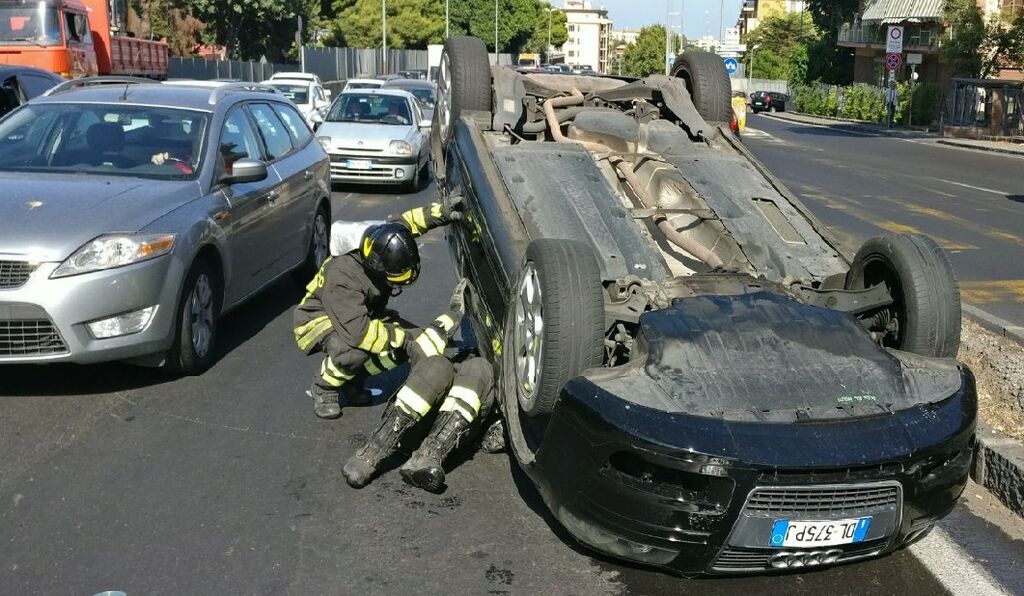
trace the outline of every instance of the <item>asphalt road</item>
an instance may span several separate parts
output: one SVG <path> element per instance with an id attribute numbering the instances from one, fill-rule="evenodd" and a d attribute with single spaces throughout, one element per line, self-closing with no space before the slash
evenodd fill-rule
<path id="1" fill-rule="evenodd" d="M 980 596 L 999 587 L 1024 587 L 1024 523 L 1009 516 L 973 486 L 944 527 L 914 547 L 884 559 L 811 573 L 764 578 L 685 580 L 600 559 L 573 543 L 548 515 L 532 487 L 506 455 L 473 454 L 449 475 L 449 491 L 434 496 L 407 487 L 393 471 L 362 490 L 349 489 L 340 473 L 342 462 L 378 423 L 382 405 L 348 409 L 339 421 L 316 420 L 304 392 L 318 361 L 303 357 L 292 343 L 290 309 L 301 293 L 284 280 L 225 319 L 218 363 L 201 377 L 171 380 L 156 371 L 120 365 L 0 367 L 0 594 L 89 594 L 118 589 L 130 596 L 156 594 L 735 594 L 739 593 L 935 595 L 950 591 Z M 393 303 L 410 319 L 427 322 L 443 306 L 456 279 L 440 232 L 425 238 L 422 280 Z M 430 200 L 431 190 L 410 198 L 353 191 L 335 194 L 334 216 L 349 219 L 378 218 Z M 400 371 L 380 384 L 386 395 L 400 380 Z"/>
<path id="2" fill-rule="evenodd" d="M 1024 157 L 961 149 L 935 143 L 931 138 L 910 139 L 860 134 L 794 123 L 763 115 L 748 115 L 744 142 L 787 186 L 801 197 L 814 214 L 833 229 L 845 244 L 855 250 L 865 238 L 888 232 L 924 232 L 947 249 L 961 283 L 962 300 L 1019 326 L 1024 326 Z"/>

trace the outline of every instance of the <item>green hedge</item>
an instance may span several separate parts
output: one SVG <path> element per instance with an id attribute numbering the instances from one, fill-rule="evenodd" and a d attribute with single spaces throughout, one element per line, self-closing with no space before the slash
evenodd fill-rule
<path id="1" fill-rule="evenodd" d="M 887 115 L 883 88 L 862 84 L 856 84 L 848 86 L 826 86 L 819 84 L 812 84 L 797 87 L 794 108 L 799 112 L 814 115 L 845 118 L 873 122 L 884 122 Z M 930 83 L 916 85 L 913 95 L 913 125 L 929 125 L 935 116 L 940 94 L 938 86 Z M 898 97 L 895 119 L 897 123 L 907 124 L 910 116 L 911 88 L 907 83 L 897 83 Z"/>

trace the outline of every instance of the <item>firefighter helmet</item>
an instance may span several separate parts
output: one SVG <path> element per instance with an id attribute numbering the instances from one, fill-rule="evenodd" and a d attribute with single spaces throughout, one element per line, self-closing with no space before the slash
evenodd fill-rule
<path id="1" fill-rule="evenodd" d="M 390 222 L 369 227 L 363 234 L 361 244 L 361 253 L 364 265 L 368 271 L 384 278 L 390 287 L 411 285 L 418 277 L 420 269 L 420 259 L 417 246 L 413 236 L 407 227 L 401 224 Z"/>

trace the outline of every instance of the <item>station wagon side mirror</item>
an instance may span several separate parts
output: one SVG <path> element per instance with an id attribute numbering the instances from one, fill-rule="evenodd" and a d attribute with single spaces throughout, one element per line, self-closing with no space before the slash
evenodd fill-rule
<path id="1" fill-rule="evenodd" d="M 231 173 L 221 177 L 220 182 L 227 185 L 262 181 L 267 178 L 268 174 L 267 167 L 265 163 L 259 160 L 248 158 L 244 158 L 238 160 L 233 163 Z"/>

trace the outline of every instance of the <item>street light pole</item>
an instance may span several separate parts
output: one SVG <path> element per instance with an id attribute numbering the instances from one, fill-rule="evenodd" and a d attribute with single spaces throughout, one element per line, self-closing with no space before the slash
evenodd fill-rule
<path id="1" fill-rule="evenodd" d="M 449 0 L 445 0 L 445 38 L 450 37 L 449 6 Z"/>
<path id="2" fill-rule="evenodd" d="M 382 0 L 382 64 L 383 72 L 380 74 L 387 74 L 388 70 L 387 65 L 388 65 L 387 52 L 387 38 L 386 29 L 387 25 L 386 10 L 386 0 Z"/>
<path id="3" fill-rule="evenodd" d="M 499 62 L 499 53 L 498 28 L 499 6 L 499 0 L 495 0 L 495 12 L 494 31 L 495 35 L 494 54 L 494 62 L 497 66 Z"/>

